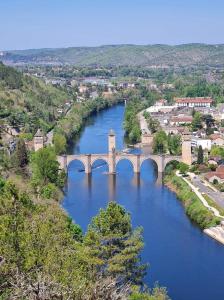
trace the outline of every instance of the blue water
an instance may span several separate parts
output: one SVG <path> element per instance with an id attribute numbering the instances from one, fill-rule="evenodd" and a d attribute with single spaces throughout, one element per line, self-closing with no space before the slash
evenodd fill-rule
<path id="1" fill-rule="evenodd" d="M 69 169 L 67 190 L 63 206 L 70 216 L 85 230 L 92 217 L 96 215 L 101 207 L 106 207 L 109 201 L 116 201 L 123 206 L 131 213 L 133 226 L 142 226 L 144 230 L 144 237 L 145 245 L 142 255 L 142 260 L 150 264 L 145 281 L 151 288 L 157 280 L 161 286 L 166 286 L 170 297 L 174 300 L 213 300 L 224 299 L 224 246 L 215 241 L 207 236 L 188 219 L 180 202 L 173 193 L 165 187 L 156 184 L 156 174 L 153 164 L 147 161 L 142 165 L 140 178 L 134 175 L 131 164 L 125 160 L 118 163 L 116 177 L 106 174 L 107 166 L 101 162 L 95 162 L 92 176 L 88 176 L 79 170 L 84 167 L 76 161 L 70 164 Z M 86 126 L 79 139 L 72 150 L 72 153 L 107 153 L 107 134 L 112 127 L 116 133 L 117 149 L 125 149 L 123 125 L 124 107 L 120 105 L 101 112 L 90 120 L 90 124 Z"/>

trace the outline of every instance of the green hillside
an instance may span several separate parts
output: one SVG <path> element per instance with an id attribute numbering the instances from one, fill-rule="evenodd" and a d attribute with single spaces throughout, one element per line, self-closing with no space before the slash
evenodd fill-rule
<path id="1" fill-rule="evenodd" d="M 66 63 L 73 64 L 80 66 L 88 65 L 109 66 L 129 65 L 132 66 L 176 66 L 203 65 L 208 65 L 217 66 L 224 65 L 224 45 L 189 44 L 172 46 L 166 45 L 148 45 L 144 46 L 134 45 L 112 45 L 96 47 L 77 47 L 53 49 L 39 49 L 3 52 L 3 61 L 14 63 L 29 63 L 62 64 Z"/>
<path id="2" fill-rule="evenodd" d="M 46 132 L 55 122 L 58 117 L 57 108 L 65 102 L 69 97 L 67 93 L 50 85 L 46 85 L 44 82 L 30 76 L 25 75 L 11 67 L 8 67 L 0 63 L 0 117 L 2 121 L 11 125 L 24 127 L 26 132 L 30 132 L 34 133 L 39 126 Z"/>

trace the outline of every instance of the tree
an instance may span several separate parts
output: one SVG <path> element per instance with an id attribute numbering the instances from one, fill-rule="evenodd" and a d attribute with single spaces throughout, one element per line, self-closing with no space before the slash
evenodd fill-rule
<path id="1" fill-rule="evenodd" d="M 55 136 L 54 137 L 53 140 L 56 154 L 59 155 L 65 153 L 66 147 L 66 139 L 64 135 L 57 133 L 53 135 Z"/>
<path id="2" fill-rule="evenodd" d="M 169 134 L 168 137 L 168 149 L 171 155 L 180 155 L 181 153 L 181 137 L 178 135 L 173 135 Z"/>
<path id="3" fill-rule="evenodd" d="M 24 169 L 28 163 L 28 155 L 25 143 L 23 139 L 21 138 L 19 138 L 17 142 L 15 151 L 14 156 L 14 160 L 16 169 L 19 170 L 24 170 Z"/>
<path id="4" fill-rule="evenodd" d="M 202 164 L 204 161 L 204 155 L 203 150 L 201 144 L 198 149 L 197 163 L 200 164 Z"/>
<path id="5" fill-rule="evenodd" d="M 57 184 L 58 180 L 59 170 L 59 164 L 56 159 L 56 155 L 53 147 L 47 147 L 39 150 L 33 154 L 32 158 L 33 184 L 37 186 L 43 186 L 49 184 L 47 183 L 52 183 Z"/>
<path id="6" fill-rule="evenodd" d="M 200 112 L 195 112 L 193 117 L 192 126 L 192 131 L 197 131 L 197 130 L 202 128 L 202 117 Z"/>
<path id="7" fill-rule="evenodd" d="M 138 228 L 134 230 L 132 229 L 130 216 L 123 207 L 111 201 L 106 209 L 101 209 L 98 215 L 93 219 L 88 228 L 88 230 L 84 239 L 84 244 L 89 247 L 92 258 L 92 263 L 98 271 L 101 276 L 112 277 L 110 278 L 118 279 L 120 283 L 126 284 L 124 283 L 138 284 L 142 282 L 143 275 L 144 275 L 146 266 L 140 263 L 139 253 L 143 247 L 142 233 L 142 229 Z"/>
<path id="8" fill-rule="evenodd" d="M 158 154 L 163 154 L 167 152 L 168 145 L 167 144 L 167 137 L 166 133 L 162 130 L 160 130 L 154 135 L 153 142 L 153 153 Z"/>
<path id="9" fill-rule="evenodd" d="M 178 168 L 181 174 L 184 174 L 182 175 L 186 174 L 187 171 L 188 173 L 189 168 L 190 167 L 186 164 L 182 162 L 180 164 L 179 162 Z"/>

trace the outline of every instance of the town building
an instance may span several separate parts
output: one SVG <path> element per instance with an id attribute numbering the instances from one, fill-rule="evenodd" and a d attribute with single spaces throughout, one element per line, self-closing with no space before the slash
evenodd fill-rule
<path id="1" fill-rule="evenodd" d="M 33 144 L 34 150 L 35 152 L 44 147 L 44 135 L 43 133 L 39 128 L 37 132 L 34 136 Z"/>
<path id="2" fill-rule="evenodd" d="M 165 99 L 161 99 L 157 101 L 156 102 L 154 105 L 155 106 L 159 107 L 157 106 L 163 106 L 167 105 L 167 100 Z"/>
<path id="3" fill-rule="evenodd" d="M 209 182 L 213 183 L 217 182 L 218 183 L 224 183 L 224 165 L 220 165 L 216 170 L 217 171 L 207 173 L 205 176 L 205 177 Z"/>
<path id="4" fill-rule="evenodd" d="M 192 148 L 199 148 L 197 147 L 201 146 L 203 150 L 207 150 L 210 151 L 211 149 L 211 140 L 209 139 L 202 139 L 193 137 L 191 142 Z"/>
<path id="5" fill-rule="evenodd" d="M 179 116 L 172 116 L 170 120 L 170 125 L 173 126 L 177 125 L 177 126 L 185 124 L 191 124 L 193 119 L 193 117 L 191 116 L 181 115 L 177 115 Z"/>
<path id="6" fill-rule="evenodd" d="M 177 107 L 192 107 L 190 108 L 199 107 L 211 107 L 213 100 L 211 97 L 198 97 L 192 98 L 189 97 L 185 98 L 175 98 L 175 102 Z"/>
<path id="7" fill-rule="evenodd" d="M 223 137 L 219 134 L 214 134 L 210 135 L 210 138 L 212 142 L 212 145 L 220 146 L 224 146 L 224 141 Z"/>

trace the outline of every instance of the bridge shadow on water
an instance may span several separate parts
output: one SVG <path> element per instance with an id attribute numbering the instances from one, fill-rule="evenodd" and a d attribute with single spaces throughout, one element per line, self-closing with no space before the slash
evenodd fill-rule
<path id="1" fill-rule="evenodd" d="M 116 191 L 118 187 L 119 190 L 127 184 L 131 186 L 135 191 L 139 192 L 142 185 L 143 186 L 149 184 L 152 186 L 158 186 L 158 187 L 162 185 L 162 174 L 157 172 L 157 166 L 155 162 L 149 159 L 149 160 L 144 161 L 141 167 L 140 173 L 134 173 L 132 164 L 129 160 L 123 159 L 119 161 L 116 167 L 116 174 L 108 174 L 108 164 L 103 160 L 98 160 L 93 163 L 92 168 L 92 173 L 86 174 L 84 166 L 81 162 L 77 160 L 73 161 L 69 164 L 68 173 L 68 183 L 67 190 L 72 189 L 76 187 L 79 191 L 88 192 L 87 198 L 91 199 L 92 195 L 98 193 L 101 191 L 108 195 L 108 201 L 114 201 L 117 199 L 117 195 Z"/>

